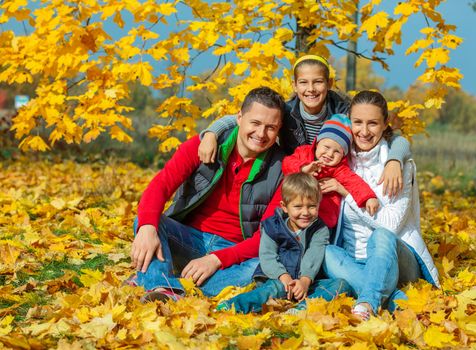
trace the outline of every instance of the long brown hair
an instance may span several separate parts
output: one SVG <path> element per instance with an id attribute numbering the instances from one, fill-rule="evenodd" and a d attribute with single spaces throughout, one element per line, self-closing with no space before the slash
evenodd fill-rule
<path id="1" fill-rule="evenodd" d="M 388 123 L 389 117 L 387 101 L 382 94 L 376 91 L 365 90 L 356 94 L 351 101 L 350 106 L 350 112 L 354 106 L 360 104 L 369 104 L 378 107 L 381 111 L 382 115 L 384 118 L 384 123 Z M 387 140 L 393 136 L 393 129 L 388 124 L 387 126 L 383 133 L 383 137 Z"/>

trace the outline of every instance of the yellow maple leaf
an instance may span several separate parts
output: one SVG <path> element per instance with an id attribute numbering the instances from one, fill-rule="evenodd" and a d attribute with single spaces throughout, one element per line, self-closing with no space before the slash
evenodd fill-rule
<path id="1" fill-rule="evenodd" d="M 0 319 L 0 335 L 5 335 L 9 334 L 12 330 L 13 328 L 11 324 L 13 322 L 14 318 L 14 316 L 10 315 L 8 315 Z"/>
<path id="2" fill-rule="evenodd" d="M 401 14 L 401 15 L 405 16 L 409 16 L 414 13 L 418 12 L 418 8 L 415 4 L 409 3 L 401 2 L 395 7 L 394 12 L 394 14 L 397 15 Z"/>
<path id="3" fill-rule="evenodd" d="M 81 328 L 80 334 L 84 336 L 92 336 L 97 339 L 101 339 L 105 337 L 117 324 L 113 321 L 112 314 L 109 313 L 102 317 L 97 317 L 93 318 L 90 322 L 86 323 L 80 325 L 80 330 Z"/>
<path id="4" fill-rule="evenodd" d="M 359 32 L 362 32 L 361 33 L 366 31 L 369 38 L 370 39 L 374 38 L 377 32 L 378 28 L 384 28 L 388 25 L 389 21 L 387 12 L 381 11 L 365 20 L 361 25 Z"/>
<path id="5" fill-rule="evenodd" d="M 152 83 L 153 77 L 151 73 L 152 69 L 152 66 L 147 62 L 142 62 L 138 64 L 138 77 L 143 85 L 146 86 L 150 86 Z"/>
<path id="6" fill-rule="evenodd" d="M 133 141 L 131 137 L 127 134 L 120 128 L 116 125 L 115 124 L 112 128 L 111 126 L 110 134 L 112 139 L 115 139 L 119 141 L 129 143 Z"/>
<path id="7" fill-rule="evenodd" d="M 181 143 L 181 142 L 178 138 L 174 137 L 170 137 L 165 140 L 159 145 L 159 150 L 162 152 L 169 152 L 173 150 L 178 147 Z"/>
<path id="8" fill-rule="evenodd" d="M 424 340 L 428 346 L 439 348 L 447 347 L 451 345 L 455 345 L 458 343 L 453 340 L 454 336 L 451 334 L 446 333 L 439 327 L 431 325 L 423 335 Z"/>
<path id="9" fill-rule="evenodd" d="M 50 150 L 50 148 L 43 140 L 40 136 L 32 136 L 30 135 L 25 138 L 19 145 L 19 147 L 23 150 L 30 150 L 43 151 Z"/>
<path id="10" fill-rule="evenodd" d="M 83 269 L 81 270 L 82 274 L 79 278 L 81 282 L 85 287 L 89 287 L 92 285 L 97 283 L 102 280 L 103 276 L 102 272 L 98 270 Z"/>

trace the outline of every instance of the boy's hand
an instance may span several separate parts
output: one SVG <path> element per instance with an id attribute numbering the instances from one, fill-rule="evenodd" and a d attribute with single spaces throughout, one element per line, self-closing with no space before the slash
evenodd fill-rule
<path id="1" fill-rule="evenodd" d="M 289 274 L 285 273 L 280 276 L 279 277 L 280 282 L 283 283 L 285 290 L 287 294 L 287 298 L 289 301 L 292 297 L 292 295 L 291 288 L 289 287 L 289 283 L 292 281 L 292 277 Z"/>
<path id="2" fill-rule="evenodd" d="M 210 163 L 214 163 L 216 156 L 218 147 L 216 135 L 212 132 L 206 132 L 203 137 L 200 143 L 198 150 L 198 154 L 200 161 L 206 164 Z"/>
<path id="3" fill-rule="evenodd" d="M 321 170 L 321 164 L 317 160 L 301 167 L 301 172 L 309 174 L 316 177 Z"/>
<path id="4" fill-rule="evenodd" d="M 383 183 L 383 188 L 382 193 L 391 197 L 396 196 L 403 188 L 402 170 L 399 161 L 395 160 L 391 160 L 386 163 L 384 170 L 377 184 Z"/>
<path id="5" fill-rule="evenodd" d="M 379 202 L 377 198 L 371 198 L 366 201 L 366 209 L 369 214 L 369 215 L 374 216 L 377 211 L 379 207 Z"/>
<path id="6" fill-rule="evenodd" d="M 309 287 L 311 283 L 311 281 L 308 277 L 304 276 L 299 279 L 292 280 L 289 284 L 289 285 L 292 289 L 292 293 L 294 297 L 297 301 L 301 301 L 306 298 Z"/>

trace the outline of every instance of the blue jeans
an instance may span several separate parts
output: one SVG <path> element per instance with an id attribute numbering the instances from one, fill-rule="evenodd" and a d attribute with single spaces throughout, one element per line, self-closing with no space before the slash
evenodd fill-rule
<path id="1" fill-rule="evenodd" d="M 233 304 L 237 313 L 261 312 L 262 308 L 262 305 L 266 303 L 269 298 L 286 298 L 286 294 L 284 286 L 281 281 L 273 279 L 269 279 L 264 282 L 258 284 L 256 288 L 248 292 L 240 294 L 224 302 L 230 310 Z M 339 294 L 344 293 L 351 295 L 352 291 L 350 286 L 345 280 L 339 279 L 324 279 L 320 280 L 316 280 L 310 287 L 308 293 L 308 298 L 317 298 L 321 297 L 328 301 L 330 301 Z M 305 307 L 305 300 L 299 304 Z"/>
<path id="2" fill-rule="evenodd" d="M 343 278 L 350 284 L 357 294 L 357 303 L 366 302 L 370 304 L 375 313 L 382 304 L 390 303 L 392 307 L 394 299 L 401 299 L 405 298 L 404 294 L 396 289 L 398 285 L 418 280 L 421 276 L 420 266 L 414 254 L 406 244 L 393 233 L 385 229 L 376 229 L 369 238 L 367 245 L 367 259 L 357 260 L 342 248 L 334 245 L 327 245 L 324 262 L 324 270 L 330 278 Z"/>
<path id="3" fill-rule="evenodd" d="M 162 214 L 159 226 L 158 234 L 162 245 L 162 250 L 165 261 L 161 261 L 154 257 L 145 273 L 137 272 L 137 284 L 148 290 L 160 287 L 165 288 L 172 288 L 178 293 L 183 293 L 184 290 L 178 278 L 182 270 L 191 260 L 202 257 L 214 251 L 234 246 L 236 243 L 227 240 L 217 235 L 200 231 L 186 225 L 180 223 Z M 227 268 L 218 270 L 201 285 L 200 288 L 206 296 L 215 296 L 224 288 L 228 286 L 244 286 L 252 282 L 252 276 L 258 264 L 258 258 L 253 258 Z M 134 232 L 136 232 L 136 222 L 134 225 Z"/>

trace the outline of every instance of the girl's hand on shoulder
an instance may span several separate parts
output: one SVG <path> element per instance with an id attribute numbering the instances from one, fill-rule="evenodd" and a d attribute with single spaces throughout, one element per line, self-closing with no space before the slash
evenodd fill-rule
<path id="1" fill-rule="evenodd" d="M 390 197 L 394 197 L 402 191 L 403 187 L 403 176 L 401 167 L 399 161 L 395 160 L 388 161 L 380 178 L 378 183 L 379 185 L 383 183 L 383 194 Z"/>
<path id="2" fill-rule="evenodd" d="M 340 194 L 341 196 L 346 197 L 349 193 L 342 184 L 334 178 L 326 178 L 319 180 L 319 183 L 323 194 L 329 193 L 334 191 Z"/>
<path id="3" fill-rule="evenodd" d="M 200 143 L 198 150 L 198 154 L 200 161 L 206 164 L 210 163 L 214 163 L 216 156 L 218 147 L 216 135 L 212 132 L 206 132 L 203 137 Z"/>

